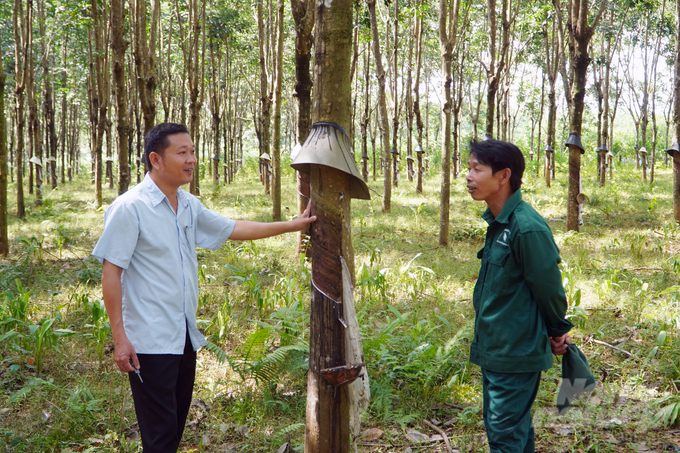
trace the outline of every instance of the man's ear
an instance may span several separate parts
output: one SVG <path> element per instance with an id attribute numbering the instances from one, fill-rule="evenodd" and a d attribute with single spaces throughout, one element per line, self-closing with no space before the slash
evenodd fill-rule
<path id="1" fill-rule="evenodd" d="M 499 171 L 501 177 L 499 181 L 501 185 L 508 183 L 510 179 L 511 175 L 511 169 L 507 168 L 504 169 Z"/>
<path id="2" fill-rule="evenodd" d="M 148 157 L 149 163 L 152 168 L 154 168 L 158 169 L 160 165 L 160 159 L 161 159 L 160 155 L 155 152 L 151 152 Z"/>

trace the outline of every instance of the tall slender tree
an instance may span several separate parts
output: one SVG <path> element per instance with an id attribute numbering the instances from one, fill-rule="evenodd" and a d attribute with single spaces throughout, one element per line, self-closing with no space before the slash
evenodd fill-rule
<path id="1" fill-rule="evenodd" d="M 260 156 L 267 154 L 269 156 L 270 148 L 270 138 L 271 106 L 272 102 L 269 84 L 269 76 L 267 70 L 267 64 L 268 48 L 266 40 L 268 36 L 265 32 L 265 23 L 263 5 L 263 0 L 258 0 L 257 5 L 258 47 L 259 45 L 259 66 L 260 70 L 259 77 L 259 93 L 260 97 L 258 123 L 260 150 Z M 266 193 L 270 193 L 270 182 L 267 169 L 265 168 L 263 181 Z"/>
<path id="2" fill-rule="evenodd" d="M 379 110 L 379 126 L 381 133 L 382 154 L 383 182 L 382 212 L 390 212 L 391 208 L 391 196 L 392 186 L 390 176 L 390 163 L 391 159 L 389 146 L 390 140 L 389 120 L 385 96 L 386 82 L 386 76 L 382 61 L 379 33 L 376 12 L 376 0 L 367 0 L 372 34 L 373 50 L 378 82 L 378 98 L 377 102 Z"/>
<path id="3" fill-rule="evenodd" d="M 315 22 L 315 13 L 314 0 L 291 0 L 291 10 L 295 25 L 295 82 L 293 96 L 296 100 L 297 107 L 296 112 L 296 137 L 297 143 L 302 144 L 307 137 L 311 129 L 311 100 L 312 80 L 310 74 L 311 50 L 313 42 L 312 30 Z M 310 198 L 309 185 L 309 174 L 297 172 L 298 204 L 298 213 L 302 213 L 305 209 Z M 298 233 L 298 253 L 305 253 L 306 238 L 310 228 L 306 228 Z"/>
<path id="4" fill-rule="evenodd" d="M 451 150 L 451 126 L 453 105 L 452 84 L 452 65 L 453 53 L 456 46 L 458 33 L 458 23 L 460 8 L 460 0 L 439 0 L 439 44 L 441 59 L 442 95 L 443 102 L 441 114 L 441 168 L 442 173 L 440 201 L 440 215 L 439 244 L 443 246 L 448 245 L 450 209 Z"/>
<path id="5" fill-rule="evenodd" d="M 9 252 L 7 213 L 7 188 L 8 180 L 7 176 L 8 172 L 6 123 L 5 104 L 5 97 L 6 75 L 4 71 L 2 47 L 2 38 L 0 34 L 0 255 L 7 256 Z"/>
<path id="6" fill-rule="evenodd" d="M 118 195 L 125 193 L 128 189 L 130 181 L 129 151 L 128 144 L 130 133 L 130 125 L 128 117 L 127 86 L 125 79 L 126 74 L 125 67 L 125 54 L 128 46 L 128 42 L 125 37 L 125 9 L 123 5 L 123 0 L 111 0 L 111 33 L 112 67 L 116 103 L 117 125 L 118 175 Z"/>
<path id="7" fill-rule="evenodd" d="M 130 18 L 131 28 L 133 32 L 133 51 L 135 71 L 137 85 L 138 101 L 143 113 L 144 127 L 143 136 L 155 125 L 156 107 L 156 88 L 158 84 L 158 77 L 156 71 L 157 39 L 161 8 L 161 0 L 151 0 L 151 21 L 149 25 L 148 21 L 147 4 L 146 0 L 130 0 Z"/>
<path id="8" fill-rule="evenodd" d="M 283 34 L 284 10 L 284 0 L 277 0 L 276 7 L 276 45 L 274 86 L 273 107 L 273 137 L 272 160 L 272 218 L 277 221 L 281 219 L 281 129 L 282 86 L 283 80 L 283 44 L 284 38 Z"/>
<path id="9" fill-rule="evenodd" d="M 23 180 L 24 163 L 23 158 L 25 151 L 24 147 L 25 109 L 25 101 L 26 81 L 29 69 L 28 54 L 28 46 L 32 39 L 32 19 L 33 11 L 32 0 L 26 0 L 26 9 L 24 14 L 23 0 L 14 0 L 13 18 L 15 45 L 15 73 L 16 133 L 16 144 L 15 157 L 16 161 L 17 207 L 17 215 L 20 219 L 25 217 L 25 206 Z"/>
<path id="10" fill-rule="evenodd" d="M 93 37 L 94 51 L 92 64 L 94 82 L 92 88 L 92 114 L 94 118 L 93 125 L 93 147 L 95 171 L 95 205 L 100 208 L 103 204 L 103 194 L 102 190 L 103 176 L 102 154 L 104 135 L 107 124 L 107 117 L 110 89 L 109 75 L 108 48 L 108 12 L 106 3 L 99 0 L 91 0 L 91 11 L 93 20 L 91 33 Z"/>
<path id="11" fill-rule="evenodd" d="M 673 111 L 673 117 L 675 142 L 680 144 L 680 0 L 676 0 L 675 5 L 675 41 L 673 89 L 674 100 Z M 674 151 L 673 156 L 673 211 L 676 222 L 680 222 L 680 151 Z"/>
<path id="12" fill-rule="evenodd" d="M 607 0 L 601 0 L 600 7 L 592 21 L 592 25 L 588 25 L 589 17 L 589 0 L 568 0 L 568 16 L 567 24 L 571 72 L 573 76 L 571 89 L 570 120 L 570 131 L 581 135 L 584 109 L 585 105 L 584 99 L 586 91 L 587 70 L 591 60 L 588 51 L 588 46 L 606 5 Z M 582 150 L 574 146 L 569 146 L 569 180 L 567 204 L 567 231 L 579 231 L 579 203 L 577 199 L 581 189 L 580 178 L 581 156 Z M 559 0 L 553 0 L 557 13 L 561 15 Z"/>

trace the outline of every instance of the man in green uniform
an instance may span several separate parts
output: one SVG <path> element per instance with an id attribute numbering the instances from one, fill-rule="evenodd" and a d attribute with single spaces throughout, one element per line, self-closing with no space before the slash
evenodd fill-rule
<path id="1" fill-rule="evenodd" d="M 574 325 L 565 318 L 567 303 L 558 264 L 560 260 L 559 252 L 547 223 L 532 207 L 522 200 L 520 188 L 525 165 L 521 151 L 513 144 L 496 140 L 487 140 L 471 144 L 466 181 L 468 190 L 473 199 L 486 201 L 488 208 L 482 216 L 488 225 L 484 248 L 477 253 L 482 263 L 472 298 L 476 315 L 474 337 L 471 346 L 470 361 L 482 367 L 483 385 L 483 413 L 490 451 L 494 453 L 519 453 L 534 452 L 534 433 L 530 409 L 537 394 L 541 371 L 552 367 L 554 354 L 563 355 L 571 341 L 567 333 Z"/>

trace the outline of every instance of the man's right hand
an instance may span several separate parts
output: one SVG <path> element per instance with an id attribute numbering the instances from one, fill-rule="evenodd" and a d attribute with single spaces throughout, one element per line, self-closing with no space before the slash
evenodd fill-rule
<path id="1" fill-rule="evenodd" d="M 114 360 L 121 371 L 126 373 L 134 371 L 140 368 L 139 361 L 133 346 L 127 338 L 115 342 Z"/>
<path id="2" fill-rule="evenodd" d="M 550 341 L 552 353 L 556 355 L 564 355 L 567 349 L 569 344 L 571 344 L 571 337 L 567 334 L 557 337 L 551 337 Z"/>

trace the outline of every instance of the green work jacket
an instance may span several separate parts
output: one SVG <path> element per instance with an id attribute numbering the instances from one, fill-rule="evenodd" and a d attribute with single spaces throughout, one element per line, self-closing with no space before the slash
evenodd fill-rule
<path id="1" fill-rule="evenodd" d="M 521 193 L 518 189 L 506 203 L 496 219 L 488 208 L 482 217 L 488 224 L 485 246 L 477 254 L 482 261 L 473 296 L 473 303 L 476 314 L 474 336 L 471 346 L 470 361 L 488 370 L 504 373 L 522 373 L 546 370 L 552 367 L 553 359 L 548 336 L 560 336 L 568 332 L 574 325 L 565 318 L 567 303 L 558 264 L 561 260 L 551 230 L 543 218 L 528 204 L 522 200 Z"/>

